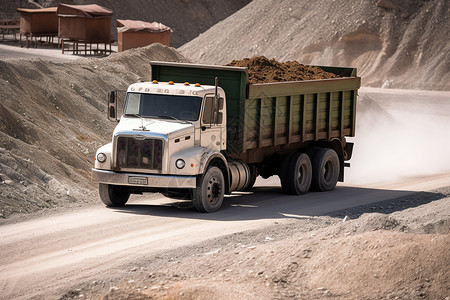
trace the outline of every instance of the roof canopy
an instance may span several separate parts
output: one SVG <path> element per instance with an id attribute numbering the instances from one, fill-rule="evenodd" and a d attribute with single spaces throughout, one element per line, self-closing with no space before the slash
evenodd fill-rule
<path id="1" fill-rule="evenodd" d="M 47 7 L 49 8 L 35 9 L 21 8 L 17 8 L 17 11 L 21 12 L 32 13 L 56 13 L 57 11 L 57 7 Z"/>
<path id="2" fill-rule="evenodd" d="M 159 33 L 163 32 L 170 31 L 172 32 L 171 28 L 167 26 L 160 23 L 156 22 L 151 23 L 137 20 L 122 20 L 118 19 L 117 22 L 118 30 L 119 32 L 138 31 L 150 32 L 155 33 Z"/>
<path id="3" fill-rule="evenodd" d="M 75 16 L 93 18 L 97 17 L 112 16 L 113 11 L 109 9 L 96 4 L 82 5 L 71 5 L 59 3 L 58 7 L 57 12 L 59 16 Z"/>

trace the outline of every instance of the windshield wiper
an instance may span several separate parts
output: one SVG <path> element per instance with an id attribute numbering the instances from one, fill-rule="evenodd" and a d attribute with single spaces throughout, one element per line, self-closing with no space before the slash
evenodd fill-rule
<path id="1" fill-rule="evenodd" d="M 127 113 L 123 115 L 128 116 L 132 116 L 140 118 L 142 118 L 144 117 L 139 114 L 129 114 Z"/>
<path id="2" fill-rule="evenodd" d="M 144 122 L 144 118 L 156 118 L 165 119 L 169 119 L 177 121 L 181 123 L 192 124 L 192 122 L 188 120 L 181 120 L 175 117 L 168 115 L 150 116 L 143 116 L 139 114 L 125 114 L 125 116 L 133 116 L 141 119 L 141 126 L 138 128 L 145 130 L 147 130 L 146 129 L 143 123 Z"/>
<path id="3" fill-rule="evenodd" d="M 192 122 L 187 120 L 181 120 L 176 118 L 176 117 L 164 115 L 164 117 L 162 114 L 161 116 L 157 116 L 157 118 L 159 118 L 170 119 L 175 120 L 179 122 L 188 124 L 192 124 Z"/>

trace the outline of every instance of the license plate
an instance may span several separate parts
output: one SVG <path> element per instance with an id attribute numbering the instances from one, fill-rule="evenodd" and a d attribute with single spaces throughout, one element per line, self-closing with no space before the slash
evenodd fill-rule
<path id="1" fill-rule="evenodd" d="M 143 185 L 147 185 L 148 183 L 148 179 L 144 177 L 129 177 L 128 179 L 128 183 L 131 184 Z"/>

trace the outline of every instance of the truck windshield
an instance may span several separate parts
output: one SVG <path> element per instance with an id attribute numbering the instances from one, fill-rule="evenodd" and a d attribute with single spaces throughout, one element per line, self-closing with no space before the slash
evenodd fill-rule
<path id="1" fill-rule="evenodd" d="M 192 121 L 196 121 L 199 117 L 202 100 L 200 97 L 188 96 L 167 95 L 153 94 L 128 93 L 125 105 L 124 115 L 136 115 L 144 117 L 148 117 Z"/>

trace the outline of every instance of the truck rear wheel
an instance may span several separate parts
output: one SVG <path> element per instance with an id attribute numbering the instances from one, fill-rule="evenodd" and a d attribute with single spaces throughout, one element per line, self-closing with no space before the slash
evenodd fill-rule
<path id="1" fill-rule="evenodd" d="M 338 156 L 336 152 L 332 149 L 326 148 L 321 148 L 315 155 L 313 161 L 312 188 L 317 191 L 330 191 L 334 189 L 337 183 L 339 175 L 340 165 Z"/>
<path id="2" fill-rule="evenodd" d="M 310 189 L 312 177 L 312 167 L 311 162 L 308 155 L 304 153 L 295 153 L 285 157 L 285 161 L 282 163 L 282 167 L 280 171 L 281 175 L 280 177 L 283 190 L 288 194 L 299 195 L 307 193 Z"/>
<path id="3" fill-rule="evenodd" d="M 225 181 L 222 173 L 220 169 L 216 167 L 211 167 L 205 172 L 197 184 L 192 201 L 197 211 L 204 212 L 214 212 L 220 209 L 223 201 L 225 188 Z"/>
<path id="4" fill-rule="evenodd" d="M 100 198 L 105 205 L 113 207 L 124 206 L 128 200 L 130 196 L 130 193 L 123 191 L 120 186 L 99 183 L 99 194 Z"/>
<path id="5" fill-rule="evenodd" d="M 285 186 L 287 182 L 289 166 L 291 158 L 293 154 L 294 153 L 289 153 L 282 156 L 280 162 L 280 166 L 279 170 L 278 175 L 280 179 L 281 184 L 284 191 L 287 192 Z"/>

